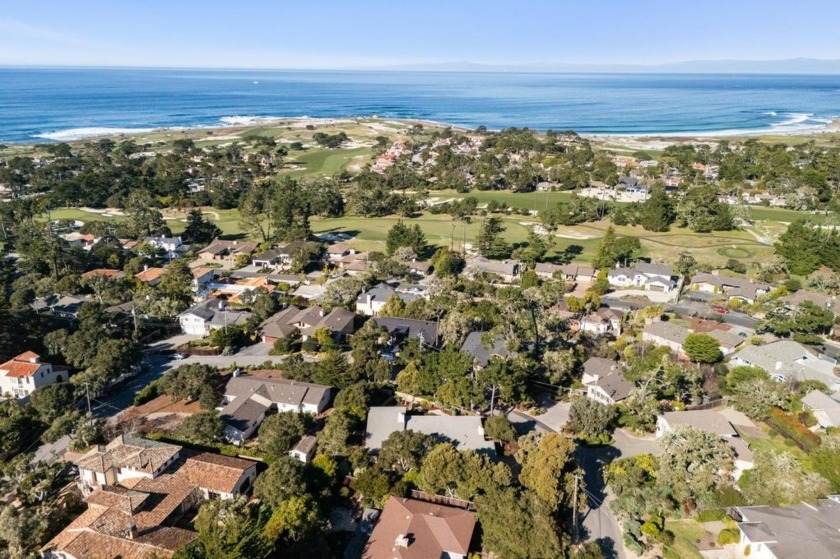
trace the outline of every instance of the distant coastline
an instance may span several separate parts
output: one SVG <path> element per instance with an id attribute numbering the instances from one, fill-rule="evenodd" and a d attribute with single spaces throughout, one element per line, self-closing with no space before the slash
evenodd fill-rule
<path id="1" fill-rule="evenodd" d="M 840 111 L 840 76 L 605 74 L 592 75 L 389 72 L 298 72 L 137 69 L 0 69 L 0 143 L 27 144 L 49 141 L 69 141 L 111 135 L 204 129 L 223 130 L 227 126 L 308 118 L 349 120 L 377 115 L 382 119 L 427 122 L 464 129 L 526 127 L 538 130 L 573 130 L 585 137 L 721 137 L 810 134 L 836 130 Z"/>

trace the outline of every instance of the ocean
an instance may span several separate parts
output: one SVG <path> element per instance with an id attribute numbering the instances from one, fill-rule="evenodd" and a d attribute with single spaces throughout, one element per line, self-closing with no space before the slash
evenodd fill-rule
<path id="1" fill-rule="evenodd" d="M 215 126 L 255 121 L 262 117 L 342 117 L 371 116 L 433 120 L 472 128 L 482 125 L 494 129 L 512 126 L 575 131 L 584 134 L 669 135 L 732 135 L 761 132 L 791 133 L 824 129 L 832 119 L 840 117 L 840 75 L 545 74 L 489 73 L 131 69 L 33 69 L 0 67 L 0 142 L 10 143 L 70 140 L 97 135 L 171 127 Z"/>

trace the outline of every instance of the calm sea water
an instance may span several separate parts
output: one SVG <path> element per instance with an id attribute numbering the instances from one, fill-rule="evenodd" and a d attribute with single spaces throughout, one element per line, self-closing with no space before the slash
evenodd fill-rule
<path id="1" fill-rule="evenodd" d="M 212 126 L 243 121 L 244 117 L 330 117 L 371 116 L 426 119 L 473 127 L 484 125 L 490 128 L 525 126 L 540 129 L 570 129 L 589 134 L 656 134 L 701 133 L 734 134 L 763 130 L 790 131 L 818 129 L 840 115 L 840 76 L 758 75 L 561 74 L 294 71 L 252 71 L 121 69 L 32 69 L 0 68 L 0 142 L 25 142 L 74 139 L 95 134 L 161 127 Z"/>

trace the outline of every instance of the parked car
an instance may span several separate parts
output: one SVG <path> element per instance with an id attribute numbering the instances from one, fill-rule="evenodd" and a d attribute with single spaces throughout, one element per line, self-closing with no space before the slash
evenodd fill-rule
<path id="1" fill-rule="evenodd" d="M 721 307 L 717 307 L 713 309 L 713 313 L 714 312 L 718 314 L 728 314 L 729 312 L 729 310 L 725 308 Z"/>

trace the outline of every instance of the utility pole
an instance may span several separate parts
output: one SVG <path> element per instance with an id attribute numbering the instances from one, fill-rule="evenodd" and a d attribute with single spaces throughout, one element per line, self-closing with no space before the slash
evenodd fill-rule
<path id="1" fill-rule="evenodd" d="M 91 405 L 89 386 L 89 383 L 84 383 L 84 385 L 86 389 L 86 394 L 88 413 L 90 415 L 92 414 Z"/>
<path id="2" fill-rule="evenodd" d="M 573 546 L 577 541 L 578 524 L 577 526 L 577 500 L 578 490 L 579 474 L 575 471 L 574 478 L 573 505 L 573 521 L 572 536 L 572 540 Z"/>

